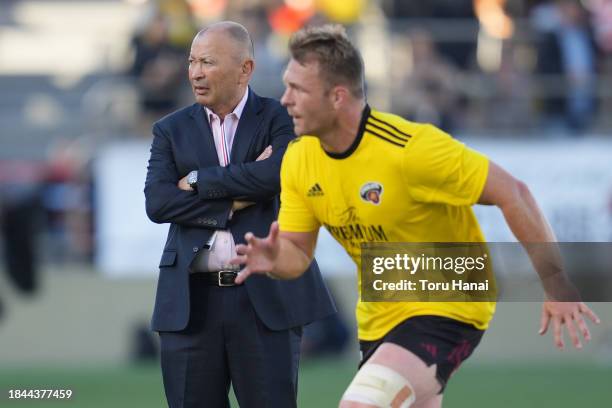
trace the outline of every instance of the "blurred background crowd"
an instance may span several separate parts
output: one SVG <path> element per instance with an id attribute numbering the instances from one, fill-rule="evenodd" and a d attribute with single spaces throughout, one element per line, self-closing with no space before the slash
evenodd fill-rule
<path id="1" fill-rule="evenodd" d="M 186 76 L 186 62 L 192 36 L 208 22 L 227 18 L 241 22 L 251 31 L 255 45 L 257 65 L 252 85 L 260 94 L 279 98 L 283 90 L 281 75 L 287 60 L 286 42 L 291 33 L 304 25 L 333 20 L 346 25 L 366 59 L 369 102 L 379 109 L 386 109 L 416 121 L 431 122 L 456 135 L 467 134 L 493 138 L 507 136 L 536 139 L 610 135 L 612 128 L 612 0 L 445 0 L 412 1 L 392 0 L 96 0 L 0 1 L 0 183 L 5 229 L 13 223 L 25 222 L 46 232 L 45 256 L 52 261 L 90 261 L 94 255 L 94 194 L 91 162 L 98 147 L 111 141 L 150 137 L 150 125 L 165 114 L 193 101 Z M 40 209 L 39 213 L 17 209 L 24 201 Z"/>
<path id="2" fill-rule="evenodd" d="M 192 36 L 209 22 L 230 19 L 244 24 L 253 37 L 257 65 L 251 86 L 261 95 L 279 98 L 283 91 L 281 75 L 288 58 L 286 44 L 291 34 L 304 25 L 333 21 L 344 24 L 364 55 L 369 103 L 378 109 L 391 111 L 416 121 L 434 123 L 454 135 L 489 142 L 507 139 L 538 143 L 585 140 L 610 141 L 612 137 L 612 0 L 122 0 L 0 0 L 0 237 L 11 292 L 33 294 L 37 292 L 40 270 L 75 268 L 95 272 L 100 253 L 100 218 L 101 189 L 95 161 L 108 145 L 127 150 L 132 146 L 148 147 L 152 122 L 175 109 L 194 102 L 187 78 L 187 58 Z M 328 327 L 310 335 L 313 346 L 324 333 L 333 352 L 345 344 L 351 327 L 332 321 Z M 132 188 L 141 199 L 146 161 L 133 163 L 138 171 Z M 7 286 L 0 286 L 0 335 L 2 326 L 2 298 L 9 293 Z M 153 290 L 143 292 L 147 311 L 153 300 Z M 144 207 L 141 202 L 134 212 L 144 219 Z M 136 349 L 147 354 L 146 334 L 144 340 Z M 146 275 L 154 278 L 157 271 L 154 264 Z M 158 255 L 161 246 L 149 250 Z M 612 198 L 607 212 L 612 214 Z"/>

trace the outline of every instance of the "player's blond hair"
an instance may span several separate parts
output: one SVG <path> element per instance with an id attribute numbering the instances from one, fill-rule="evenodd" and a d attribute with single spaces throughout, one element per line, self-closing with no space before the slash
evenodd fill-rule
<path id="1" fill-rule="evenodd" d="M 325 24 L 327 25 L 307 27 L 296 32 L 290 39 L 289 48 L 292 58 L 301 64 L 305 64 L 314 61 L 318 62 L 320 73 L 329 86 L 343 85 L 348 87 L 354 97 L 360 98 L 364 97 L 364 83 L 363 76 L 364 68 L 362 58 L 359 52 L 349 39 L 343 26 L 336 24 Z"/>

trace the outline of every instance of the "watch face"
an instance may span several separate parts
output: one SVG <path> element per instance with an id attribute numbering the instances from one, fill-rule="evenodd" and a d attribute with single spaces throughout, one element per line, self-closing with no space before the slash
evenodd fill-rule
<path id="1" fill-rule="evenodd" d="M 191 186 L 192 185 L 197 183 L 197 173 L 196 171 L 192 171 L 188 176 L 188 182 Z"/>

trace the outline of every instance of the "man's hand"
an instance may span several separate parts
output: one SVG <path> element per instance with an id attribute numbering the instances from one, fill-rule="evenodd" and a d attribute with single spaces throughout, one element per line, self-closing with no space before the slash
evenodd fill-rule
<path id="1" fill-rule="evenodd" d="M 194 191 L 194 190 L 189 184 L 187 180 L 188 176 L 187 174 L 186 176 L 180 179 L 177 184 L 178 188 L 185 191 Z"/>
<path id="2" fill-rule="evenodd" d="M 241 284 L 252 274 L 268 274 L 274 269 L 275 263 L 280 251 L 279 230 L 278 222 L 273 222 L 270 227 L 268 236 L 264 238 L 257 238 L 250 231 L 245 235 L 246 245 L 240 244 L 236 246 L 236 251 L 238 256 L 230 261 L 231 264 L 236 265 L 244 264 L 245 266 L 236 278 L 236 283 Z"/>
<path id="3" fill-rule="evenodd" d="M 586 342 L 591 341 L 591 334 L 583 318 L 583 314 L 590 318 L 595 324 L 599 324 L 600 320 L 596 314 L 585 304 L 581 302 L 559 302 L 545 301 L 542 306 L 541 323 L 539 334 L 543 335 L 547 332 L 549 325 L 552 319 L 554 334 L 554 341 L 556 346 L 560 349 L 564 348 L 563 335 L 563 326 L 565 325 L 573 344 L 576 348 L 581 349 L 582 345 L 578 332 L 578 329 Z"/>
<path id="4" fill-rule="evenodd" d="M 232 212 L 234 212 L 239 211 L 248 207 L 255 204 L 254 202 L 246 201 L 234 200 L 232 206 Z M 264 160 L 270 157 L 272 153 L 272 147 L 273 146 L 269 145 L 264 150 L 257 158 L 256 161 L 259 161 Z"/>
<path id="5" fill-rule="evenodd" d="M 264 160 L 270 157 L 272 153 L 272 147 L 273 146 L 269 145 L 264 150 L 257 158 L 256 161 L 259 161 Z"/>
<path id="6" fill-rule="evenodd" d="M 255 204 L 254 202 L 246 201 L 234 200 L 232 206 L 232 212 L 240 211 L 241 210 Z"/>

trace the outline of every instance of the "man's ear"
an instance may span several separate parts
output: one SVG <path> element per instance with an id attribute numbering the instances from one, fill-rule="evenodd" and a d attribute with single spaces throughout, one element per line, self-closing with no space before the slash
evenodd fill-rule
<path id="1" fill-rule="evenodd" d="M 254 60 L 250 59 L 248 59 L 243 62 L 241 69 L 242 74 L 247 76 L 249 77 L 253 74 L 255 64 Z"/>
<path id="2" fill-rule="evenodd" d="M 330 93 L 331 101 L 334 108 L 336 110 L 340 109 L 346 102 L 348 98 L 350 93 L 348 89 L 344 86 L 339 85 L 332 88 Z"/>

